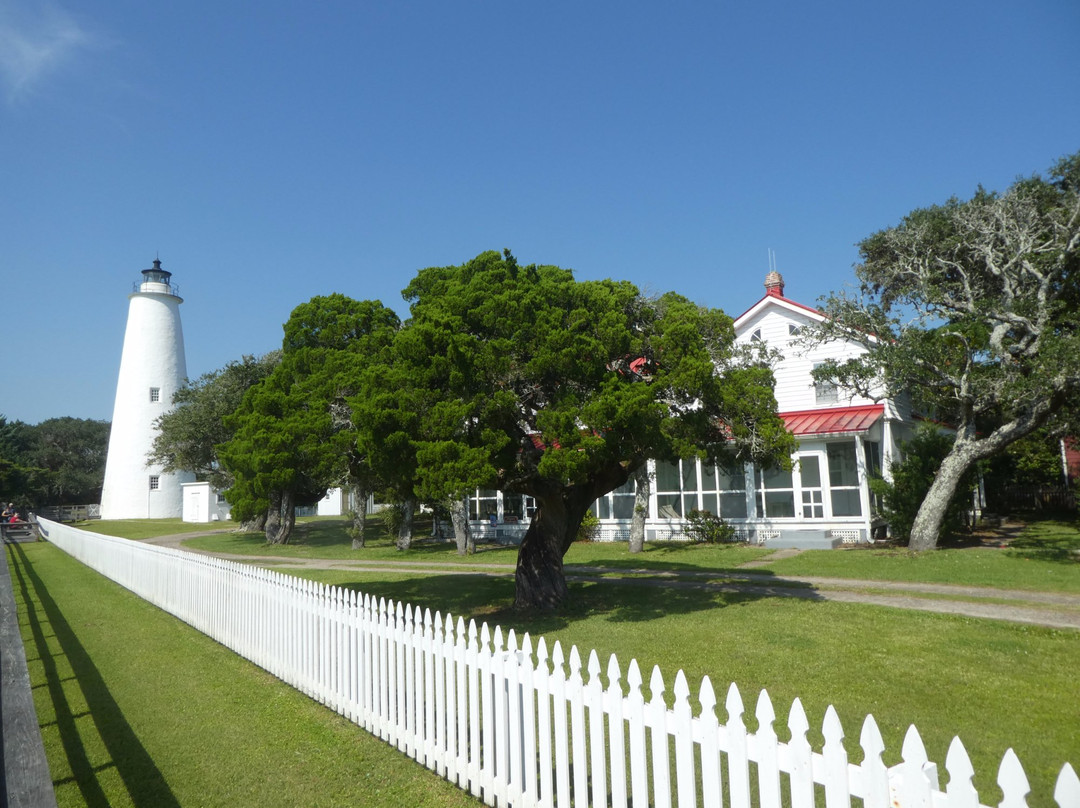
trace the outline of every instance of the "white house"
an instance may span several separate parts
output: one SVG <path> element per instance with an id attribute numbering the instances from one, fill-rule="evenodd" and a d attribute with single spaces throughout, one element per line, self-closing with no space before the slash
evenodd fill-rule
<path id="1" fill-rule="evenodd" d="M 766 277 L 766 294 L 734 321 L 737 342 L 762 341 L 782 354 L 774 369 L 779 413 L 799 444 L 791 471 L 762 471 L 751 466 L 732 472 L 698 460 L 669 463 L 650 461 L 653 482 L 645 535 L 650 540 L 684 538 L 684 518 L 694 509 L 721 515 L 744 539 L 777 547 L 824 548 L 872 540 L 884 527 L 875 513 L 868 482 L 872 475 L 888 475 L 889 464 L 898 454 L 898 441 L 911 438 L 911 416 L 890 400 L 876 402 L 828 385 L 815 385 L 810 371 L 825 358 L 846 358 L 865 350 L 854 343 L 839 341 L 809 350 L 799 343 L 799 331 L 808 324 L 824 320 L 820 311 L 784 297 L 784 280 L 774 271 Z M 534 506 L 530 497 L 480 489 L 470 500 L 471 518 L 478 533 L 506 540 L 523 535 Z M 632 481 L 599 499 L 592 509 L 600 521 L 600 539 L 627 540 L 634 504 L 634 485 Z"/>

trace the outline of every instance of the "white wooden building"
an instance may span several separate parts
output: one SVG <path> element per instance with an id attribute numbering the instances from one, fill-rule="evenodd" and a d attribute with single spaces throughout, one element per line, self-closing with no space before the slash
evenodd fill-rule
<path id="1" fill-rule="evenodd" d="M 694 509 L 721 515 L 746 540 L 778 547 L 823 548 L 870 541 L 885 530 L 881 519 L 876 516 L 868 481 L 872 475 L 888 475 L 889 463 L 898 455 L 898 442 L 912 437 L 912 416 L 893 400 L 874 401 L 828 385 L 815 385 L 810 371 L 825 359 L 850 357 L 864 350 L 854 343 L 840 341 L 810 350 L 799 344 L 799 332 L 807 325 L 824 319 L 820 311 L 785 297 L 783 279 L 773 271 L 766 278 L 766 294 L 734 321 L 738 342 L 762 341 L 783 356 L 774 366 L 776 399 L 781 417 L 799 442 L 792 471 L 764 471 L 748 466 L 733 473 L 696 459 L 672 464 L 650 461 L 653 482 L 646 528 L 647 540 L 685 539 L 684 518 Z M 479 535 L 509 541 L 522 537 L 535 507 L 530 497 L 480 489 L 470 500 L 472 525 Z M 593 509 L 600 522 L 600 540 L 627 540 L 634 504 L 634 485 L 632 481 L 599 499 Z"/>

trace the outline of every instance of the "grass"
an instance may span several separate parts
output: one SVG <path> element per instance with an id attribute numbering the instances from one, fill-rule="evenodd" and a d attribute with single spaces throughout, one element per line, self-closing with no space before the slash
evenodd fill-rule
<path id="1" fill-rule="evenodd" d="M 571 604 L 557 615 L 527 617 L 512 611 L 512 577 L 475 575 L 461 564 L 514 564 L 516 549 L 484 545 L 475 557 L 457 557 L 452 543 L 421 541 L 406 553 L 395 550 L 388 536 L 374 536 L 365 550 L 351 551 L 342 520 L 311 520 L 301 524 L 295 545 L 271 548 L 258 536 L 227 533 L 188 539 L 184 545 L 217 551 L 299 558 L 326 558 L 416 562 L 447 569 L 445 573 L 304 571 L 306 577 L 504 627 L 597 651 L 605 668 L 608 655 L 616 653 L 625 671 L 630 658 L 637 659 L 647 680 L 653 664 L 665 671 L 669 697 L 676 669 L 683 668 L 695 693 L 703 676 L 710 676 L 722 704 L 729 681 L 741 687 L 751 729 L 758 690 L 766 688 L 774 700 L 780 737 L 791 701 L 798 696 L 818 728 L 827 705 L 834 704 L 844 722 L 851 760 L 862 760 L 856 743 L 864 715 L 874 714 L 887 744 L 886 763 L 896 763 L 908 724 L 918 726 L 931 758 L 943 765 L 950 739 L 959 734 L 973 759 L 983 804 L 995 804 L 1000 797 L 994 781 L 1002 754 L 1012 746 L 1020 757 L 1033 786 L 1032 806 L 1048 805 L 1057 773 L 1065 761 L 1080 762 L 1080 708 L 1076 699 L 1075 672 L 1080 664 L 1080 642 L 1076 632 L 870 606 L 665 586 L 636 586 L 633 570 L 727 572 L 764 553 L 758 548 L 731 546 L 647 545 L 645 552 L 631 557 L 623 544 L 575 544 L 566 556 L 567 571 L 598 565 L 614 571 L 600 583 L 570 582 Z M 1006 549 L 947 549 L 920 555 L 880 549 L 806 553 L 767 565 L 765 572 L 858 579 L 939 582 L 1063 592 L 1078 592 L 1080 530 L 1070 522 L 1029 525 Z"/>
<path id="2" fill-rule="evenodd" d="M 192 629 L 97 575 L 48 544 L 10 545 L 9 558 L 36 704 L 59 806 L 335 806 L 471 806 L 479 803 L 386 745 Z"/>
<path id="3" fill-rule="evenodd" d="M 205 532 L 209 530 L 219 529 L 219 525 L 213 524 L 185 522 L 177 518 L 171 519 L 132 519 L 110 520 L 87 520 L 75 523 L 75 527 L 96 533 L 138 540 L 164 535 Z"/>
<path id="4" fill-rule="evenodd" d="M 768 564 L 764 569 L 780 575 L 821 576 L 872 580 L 959 584 L 1025 590 L 1080 593 L 1080 525 L 1074 522 L 1040 522 L 1028 526 L 1004 548 L 977 547 L 941 549 L 917 555 L 904 549 L 856 549 L 844 552 L 808 551 L 797 556 Z"/>
<path id="5" fill-rule="evenodd" d="M 1035 791 L 1031 805 L 1048 805 L 1056 776 L 1065 761 L 1080 762 L 1080 708 L 1076 701 L 1075 672 L 1080 662 L 1080 643 L 1075 632 L 862 605 L 661 587 L 640 587 L 615 581 L 570 584 L 572 606 L 557 615 L 526 617 L 509 609 L 514 583 L 506 578 L 305 570 L 302 576 L 427 608 L 543 637 L 586 652 L 596 649 L 603 669 L 614 652 L 625 671 L 631 659 L 637 659 L 646 682 L 655 664 L 665 673 L 669 700 L 676 670 L 683 669 L 695 694 L 704 675 L 710 677 L 722 705 L 730 682 L 738 683 L 752 729 L 758 691 L 767 688 L 779 717 L 777 731 L 786 740 L 786 714 L 796 696 L 803 702 L 814 728 L 820 728 L 826 706 L 834 704 L 844 722 L 851 761 L 863 759 L 857 743 L 864 715 L 874 714 L 887 745 L 886 763 L 896 764 L 908 725 L 917 725 L 932 759 L 943 765 L 952 736 L 961 736 L 979 774 L 975 780 L 985 805 L 1000 800 L 994 780 L 1003 753 L 1011 746 L 1019 755 Z"/>

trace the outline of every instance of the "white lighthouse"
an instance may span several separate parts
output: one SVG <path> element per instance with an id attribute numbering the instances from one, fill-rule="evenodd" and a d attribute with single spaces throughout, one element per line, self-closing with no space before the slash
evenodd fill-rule
<path id="1" fill-rule="evenodd" d="M 142 270 L 143 280 L 136 283 L 130 301 L 114 407 L 101 503 L 101 516 L 105 519 L 181 517 L 182 511 L 182 483 L 194 481 L 194 475 L 186 472 L 165 473 L 159 465 L 150 465 L 147 460 L 156 432 L 155 421 L 171 408 L 173 396 L 186 377 L 186 364 L 179 306 L 183 302 L 171 280 L 171 273 L 162 269 L 160 260 L 154 260 L 152 269 Z"/>

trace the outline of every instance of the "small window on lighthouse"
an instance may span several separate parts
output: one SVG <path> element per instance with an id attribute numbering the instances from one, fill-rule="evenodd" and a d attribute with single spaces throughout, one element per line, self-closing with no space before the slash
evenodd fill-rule
<path id="1" fill-rule="evenodd" d="M 160 388 L 156 387 L 151 387 L 149 393 L 150 391 L 150 402 L 158 402 L 160 399 Z"/>
<path id="2" fill-rule="evenodd" d="M 149 480 L 149 490 L 158 490 L 159 486 L 159 475 L 150 475 Z"/>

